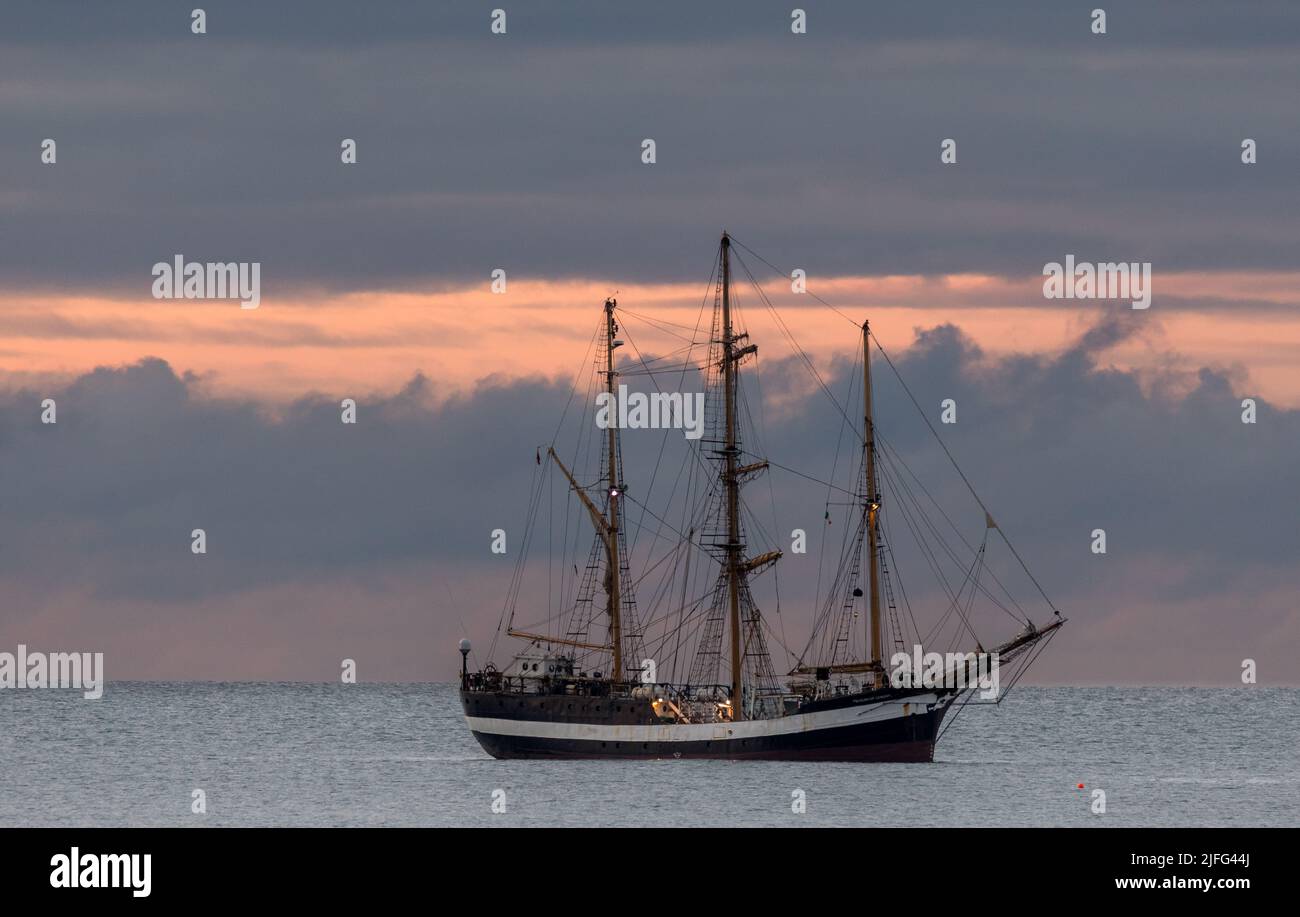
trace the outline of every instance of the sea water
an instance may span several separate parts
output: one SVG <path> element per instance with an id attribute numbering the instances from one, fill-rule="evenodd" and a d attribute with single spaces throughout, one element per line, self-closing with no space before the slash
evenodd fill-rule
<path id="1" fill-rule="evenodd" d="M 464 724 L 454 684 L 161 683 L 109 682 L 97 701 L 70 690 L 0 690 L 0 825 L 141 826 L 950 826 L 1021 825 L 1067 826 L 1300 825 L 1300 688 L 1015 688 L 998 706 L 967 705 L 940 740 L 934 764 L 863 764 L 697 761 L 495 761 L 481 750 Z"/>

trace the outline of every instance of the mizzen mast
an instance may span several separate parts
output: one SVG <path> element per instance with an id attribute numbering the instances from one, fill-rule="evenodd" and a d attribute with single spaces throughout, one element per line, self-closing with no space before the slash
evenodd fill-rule
<path id="1" fill-rule="evenodd" d="M 608 517 L 606 542 L 608 555 L 607 608 L 610 620 L 612 651 L 612 681 L 617 682 L 622 679 L 622 641 L 620 603 L 619 514 L 618 503 L 622 490 L 618 473 L 618 422 L 611 422 L 608 427 L 607 492 Z M 611 405 L 619 404 L 613 353 L 619 343 L 615 338 L 617 326 L 614 316 L 615 300 L 609 297 L 605 302 L 606 324 L 606 366 L 607 388 Z"/>

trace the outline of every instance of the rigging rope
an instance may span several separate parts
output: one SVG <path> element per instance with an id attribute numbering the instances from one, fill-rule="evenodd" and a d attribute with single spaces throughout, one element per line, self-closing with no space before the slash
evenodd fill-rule
<path id="1" fill-rule="evenodd" d="M 894 362 L 873 331 L 870 336 L 929 429 L 972 496 L 988 518 L 992 519 L 991 514 L 960 467 L 906 383 Z M 1000 536 L 1051 610 L 1059 617 L 1060 613 L 1037 579 L 1032 574 L 1001 526 L 996 526 Z M 733 236 L 731 242 L 742 248 L 784 278 L 789 275 Z M 793 340 L 774 308 L 754 279 L 743 259 L 738 258 L 783 331 Z M 858 328 L 859 324 L 834 305 L 812 292 L 805 290 L 805 294 L 810 296 Z M 839 410 L 844 411 L 826 387 L 800 347 L 799 352 L 828 396 Z"/>
<path id="2" fill-rule="evenodd" d="M 883 356 L 930 431 L 940 446 L 972 496 L 990 521 L 993 517 L 945 444 L 887 352 L 875 334 L 871 332 L 870 336 Z M 1052 602 L 1041 585 L 1031 572 L 1001 527 L 995 523 L 994 527 L 1013 554 L 1020 565 L 1054 613 L 1061 614 Z"/>

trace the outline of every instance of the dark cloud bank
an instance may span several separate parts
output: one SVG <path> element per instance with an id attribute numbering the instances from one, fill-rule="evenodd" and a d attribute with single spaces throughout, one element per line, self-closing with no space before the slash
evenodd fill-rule
<path id="1" fill-rule="evenodd" d="M 56 391 L 5 391 L 0 399 L 0 583 L 6 596 L 0 643 L 105 650 L 115 677 L 334 678 L 342 657 L 362 659 L 362 678 L 447 678 L 455 668 L 454 642 L 464 630 L 481 640 L 494 629 L 512 560 L 490 555 L 488 531 L 499 526 L 518 537 L 532 474 L 534 445 L 549 441 L 570 390 L 567 380 L 484 381 L 470 393 L 447 396 L 420 375 L 395 394 L 340 392 L 302 398 L 271 418 L 258 403 L 207 398 L 202 381 L 153 358 L 131 366 L 99 369 Z M 1241 424 L 1240 394 L 1223 372 L 1204 369 L 1190 381 L 1162 375 L 1148 379 L 1098 366 L 1096 350 L 1126 332 L 1107 319 L 1064 354 L 990 359 L 950 324 L 921 331 L 914 346 L 894 357 L 921 404 L 936 416 L 942 398 L 958 401 L 958 423 L 942 433 L 1006 531 L 1072 623 L 1035 674 L 1050 681 L 1232 683 L 1243 658 L 1256 658 L 1265 682 L 1296 682 L 1300 469 L 1300 414 L 1259 402 L 1258 424 Z M 840 416 L 793 361 L 768 358 L 763 365 L 765 452 L 781 464 L 828 475 Z M 944 462 L 881 365 L 881 429 L 921 475 L 943 479 Z M 773 472 L 778 531 L 820 525 L 826 493 L 819 485 Z M 812 594 L 816 561 L 791 556 L 782 568 L 783 615 L 792 634 L 799 630 Z M 651 460 L 628 433 L 629 485 L 644 494 Z M 851 367 L 822 367 L 832 392 L 845 392 Z M 1091 555 L 1088 536 L 1095 527 L 1108 531 L 1108 556 Z M 340 424 L 338 401 L 358 397 L 359 423 Z M 208 531 L 208 555 L 191 555 L 189 533 L 198 526 Z M 39 423 L 40 400 L 57 399 L 58 425 Z M 963 498 L 950 480 L 942 496 Z"/>
<path id="2" fill-rule="evenodd" d="M 1088 261 L 1151 261 L 1156 269 L 1297 269 L 1300 161 L 1293 100 L 1300 77 L 1300 18 L 1291 2 L 1122 4 L 1110 10 L 1108 35 L 1092 35 L 1088 7 L 1036 1 L 810 5 L 808 35 L 789 34 L 790 3 L 530 3 L 509 9 L 509 35 L 490 36 L 487 7 L 386 1 L 211 4 L 207 36 L 189 34 L 189 11 L 170 3 L 6 3 L 0 14 L 0 200 L 0 268 L 7 283 L 147 292 L 150 265 L 177 252 L 203 260 L 260 260 L 268 298 L 302 285 L 352 289 L 482 280 L 499 265 L 519 275 L 606 277 L 616 281 L 698 278 L 720 228 L 817 274 L 986 271 L 1024 277 L 1069 251 Z M 59 141 L 58 165 L 41 165 L 38 144 L 47 136 Z M 338 147 L 345 136 L 359 142 L 358 164 L 342 167 Z M 1239 145 L 1247 136 L 1259 142 L 1259 164 L 1242 166 Z M 649 136 L 659 144 L 656 165 L 640 163 L 640 143 Z M 943 138 L 958 140 L 958 164 L 938 162 Z"/>

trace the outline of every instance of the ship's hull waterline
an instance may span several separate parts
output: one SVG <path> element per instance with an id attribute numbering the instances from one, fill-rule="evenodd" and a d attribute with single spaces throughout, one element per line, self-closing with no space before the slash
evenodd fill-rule
<path id="1" fill-rule="evenodd" d="M 848 700 L 831 708 L 770 719 L 700 724 L 675 723 L 647 725 L 642 722 L 610 722 L 621 717 L 610 701 L 600 719 L 590 712 L 570 714 L 564 698 L 535 698 L 521 705 L 519 695 L 476 692 L 461 692 L 468 726 L 486 752 L 498 759 L 696 759 L 930 763 L 940 724 L 954 698 L 950 695 L 922 694 L 886 700 Z"/>

